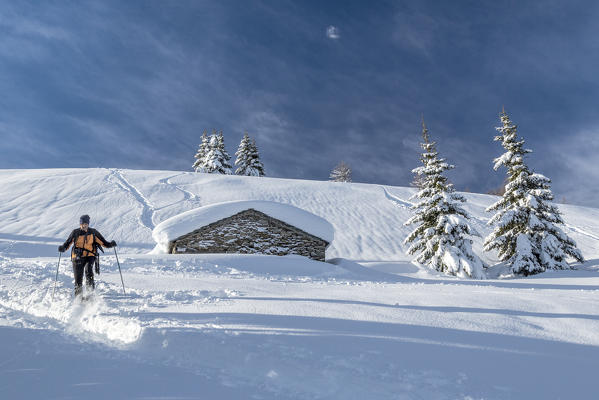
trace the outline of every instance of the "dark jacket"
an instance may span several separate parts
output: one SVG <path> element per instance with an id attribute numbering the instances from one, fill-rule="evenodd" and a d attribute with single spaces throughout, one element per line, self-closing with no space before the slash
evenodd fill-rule
<path id="1" fill-rule="evenodd" d="M 111 243 L 106 240 L 98 231 L 89 227 L 87 232 L 86 232 L 78 228 L 73 230 L 63 245 L 65 252 L 73 243 L 73 249 L 71 253 L 71 258 L 76 259 L 78 255 L 81 257 L 94 257 L 98 255 L 98 247 L 101 246 L 108 248 L 112 247 Z M 74 250 L 76 249 L 82 249 L 80 250 Z"/>

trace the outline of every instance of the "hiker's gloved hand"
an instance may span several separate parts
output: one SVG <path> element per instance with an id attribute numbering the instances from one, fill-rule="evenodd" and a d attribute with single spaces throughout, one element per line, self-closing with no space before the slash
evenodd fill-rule
<path id="1" fill-rule="evenodd" d="M 111 247 L 116 247 L 117 245 L 116 241 L 112 240 L 110 243 Z"/>
<path id="2" fill-rule="evenodd" d="M 62 253 L 63 251 L 64 253 L 65 249 L 63 245 L 59 245 L 58 247 L 58 251 Z"/>
<path id="3" fill-rule="evenodd" d="M 94 270 L 96 274 L 96 275 L 100 275 L 100 270 L 99 265 L 100 264 L 96 263 L 94 269 Z"/>

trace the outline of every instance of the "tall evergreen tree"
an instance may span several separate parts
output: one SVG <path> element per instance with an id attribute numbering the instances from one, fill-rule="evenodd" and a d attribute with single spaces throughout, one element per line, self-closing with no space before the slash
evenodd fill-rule
<path id="1" fill-rule="evenodd" d="M 205 130 L 202 135 L 201 142 L 199 146 L 198 151 L 194 157 L 196 160 L 192 167 L 197 172 L 204 172 L 205 157 L 208 151 L 209 145 L 209 139 L 207 135 L 207 131 Z"/>
<path id="2" fill-rule="evenodd" d="M 352 172 L 350 167 L 342 160 L 332 171 L 330 174 L 330 181 L 339 182 L 352 182 L 352 178 L 351 176 Z"/>
<path id="3" fill-rule="evenodd" d="M 484 275 L 484 264 L 472 250 L 472 242 L 468 235 L 479 235 L 468 224 L 469 214 L 458 204 L 467 201 L 464 197 L 456 193 L 452 185 L 442 173 L 454 167 L 438 156 L 435 142 L 430 141 L 428 130 L 423 120 L 422 127 L 423 142 L 421 146 L 424 151 L 421 156 L 422 166 L 411 171 L 422 180 L 422 188 L 412 198 L 421 200 L 411 208 L 417 211 L 404 225 L 418 224 L 405 240 L 404 244 L 412 243 L 408 250 L 409 254 L 418 253 L 416 261 L 433 269 L 452 275 L 482 279 Z"/>
<path id="4" fill-rule="evenodd" d="M 254 139 L 250 139 L 250 138 L 246 131 L 243 137 L 236 153 L 236 158 L 235 165 L 239 167 L 236 169 L 235 174 L 249 176 L 265 176 L 264 167 L 260 159 L 257 147 Z"/>
<path id="5" fill-rule="evenodd" d="M 513 273 L 526 275 L 535 274 L 550 269 L 570 269 L 566 259 L 569 255 L 581 263 L 585 260 L 573 241 L 556 225 L 564 223 L 557 207 L 552 204 L 553 197 L 550 187 L 550 179 L 542 175 L 530 171 L 524 160 L 525 155 L 533 151 L 523 148 L 525 141 L 517 136 L 517 126 L 513 124 L 504 109 L 500 115 L 502 126 L 496 128 L 499 133 L 493 140 L 501 142 L 506 152 L 494 160 L 495 171 L 504 165 L 507 170 L 507 183 L 502 198 L 487 209 L 488 212 L 495 211 L 495 215 L 489 220 L 489 225 L 495 225 L 494 230 L 485 240 L 485 251 L 496 249 L 501 260 L 509 264 Z"/>
<path id="6" fill-rule="evenodd" d="M 248 163 L 248 159 L 251 143 L 251 141 L 246 131 L 245 132 L 235 154 L 236 156 L 235 165 L 239 167 L 236 169 L 235 174 L 240 175 L 245 175 L 245 171 Z"/>
<path id="7" fill-rule="evenodd" d="M 225 149 L 224 138 L 221 130 L 218 134 L 214 130 L 212 135 L 211 135 L 208 147 L 208 151 L 205 157 L 205 161 L 203 165 L 204 172 L 211 173 L 227 174 L 228 175 L 232 174 L 230 162 L 230 157 Z"/>

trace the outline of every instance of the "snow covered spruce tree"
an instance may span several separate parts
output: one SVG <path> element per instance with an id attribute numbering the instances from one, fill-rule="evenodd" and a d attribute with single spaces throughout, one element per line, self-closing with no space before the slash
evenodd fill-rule
<path id="1" fill-rule="evenodd" d="M 250 138 L 246 132 L 243 137 L 236 153 L 235 152 L 236 158 L 235 165 L 238 166 L 234 174 L 248 176 L 265 176 L 264 167 L 260 159 L 257 147 L 254 140 Z"/>
<path id="2" fill-rule="evenodd" d="M 205 161 L 202 166 L 204 172 L 209 173 L 215 173 L 231 175 L 230 157 L 225 148 L 224 139 L 222 131 L 218 133 L 218 134 L 214 131 L 210 138 L 207 152 L 205 157 Z"/>
<path id="3" fill-rule="evenodd" d="M 468 224 L 469 214 L 458 204 L 467 201 L 464 197 L 456 193 L 452 185 L 443 174 L 446 170 L 453 169 L 453 165 L 447 164 L 444 159 L 438 158 L 436 143 L 430 141 L 427 128 L 423 120 L 423 142 L 421 146 L 424 151 L 421 156 L 422 166 L 412 170 L 420 179 L 422 187 L 412 198 L 421 200 L 411 208 L 416 210 L 416 214 L 407 221 L 405 225 L 418 224 L 405 240 L 404 244 L 412 243 L 408 250 L 409 254 L 418 253 L 416 261 L 433 269 L 452 275 L 482 279 L 484 275 L 484 264 L 472 250 L 472 241 L 468 235 L 479 235 Z"/>
<path id="4" fill-rule="evenodd" d="M 343 160 L 330 172 L 330 181 L 339 182 L 352 182 L 351 174 L 352 172 L 349 166 Z"/>
<path id="5" fill-rule="evenodd" d="M 201 138 L 201 142 L 198 148 L 198 151 L 194 157 L 196 160 L 192 167 L 197 172 L 204 172 L 204 168 L 203 166 L 205 162 L 205 157 L 208 151 L 209 145 L 209 139 L 206 131 L 204 131 Z"/>
<path id="6" fill-rule="evenodd" d="M 507 262 L 514 274 L 532 275 L 550 269 L 570 269 L 566 259 L 569 255 L 581 263 L 585 260 L 573 241 L 557 225 L 563 223 L 560 212 L 551 202 L 553 196 L 550 187 L 550 179 L 542 175 L 530 171 L 524 160 L 524 156 L 533 151 L 523 148 L 525 141 L 517 136 L 517 128 L 508 117 L 504 109 L 500 115 L 502 126 L 496 128 L 499 133 L 493 140 L 501 142 L 506 152 L 494 160 L 494 170 L 504 165 L 507 169 L 507 182 L 505 192 L 499 201 L 487 208 L 487 212 L 496 211 L 495 215 L 489 220 L 489 225 L 494 225 L 494 231 L 485 239 L 484 250 L 489 251 L 495 249 L 502 261 Z"/>

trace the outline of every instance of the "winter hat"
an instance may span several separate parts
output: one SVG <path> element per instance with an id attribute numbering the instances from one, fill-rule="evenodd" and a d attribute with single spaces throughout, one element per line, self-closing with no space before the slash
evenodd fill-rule
<path id="1" fill-rule="evenodd" d="M 80 218 L 80 224 L 84 224 L 84 223 L 89 225 L 90 221 L 90 219 L 89 215 L 82 215 Z"/>

